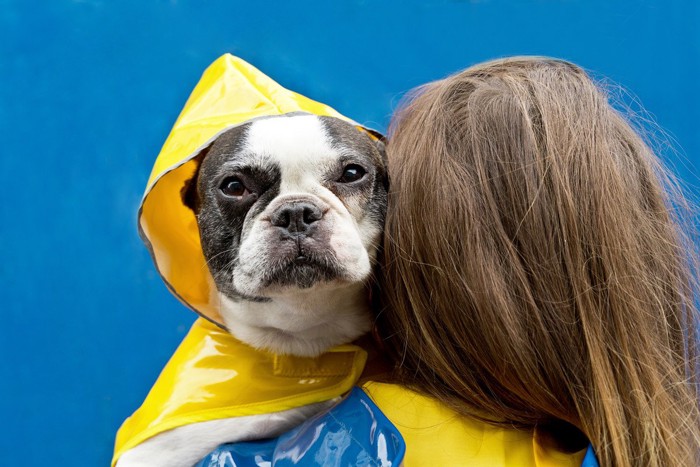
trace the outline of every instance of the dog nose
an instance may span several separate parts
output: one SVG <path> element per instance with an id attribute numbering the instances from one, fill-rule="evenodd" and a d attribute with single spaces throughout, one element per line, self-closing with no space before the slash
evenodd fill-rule
<path id="1" fill-rule="evenodd" d="M 323 217 L 323 213 L 319 207 L 311 203 L 302 201 L 285 204 L 276 209 L 271 216 L 271 221 L 272 225 L 279 227 L 291 233 L 300 234 L 307 234 L 313 225 Z"/>

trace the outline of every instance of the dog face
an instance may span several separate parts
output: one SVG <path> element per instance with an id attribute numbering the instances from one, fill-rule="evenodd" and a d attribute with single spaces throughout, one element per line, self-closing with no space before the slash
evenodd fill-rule
<path id="1" fill-rule="evenodd" d="M 263 302 L 300 291 L 326 290 L 364 282 L 369 277 L 376 254 L 387 203 L 387 179 L 383 146 L 350 124 L 335 118 L 306 115 L 295 115 L 259 119 L 231 129 L 220 135 L 207 149 L 196 176 L 183 191 L 185 202 L 195 211 L 205 258 L 219 291 L 232 301 Z"/>

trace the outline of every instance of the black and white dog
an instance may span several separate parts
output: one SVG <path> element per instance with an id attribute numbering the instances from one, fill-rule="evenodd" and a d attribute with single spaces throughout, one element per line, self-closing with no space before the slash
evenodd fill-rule
<path id="1" fill-rule="evenodd" d="M 368 331 L 371 325 L 366 286 L 376 257 L 387 204 L 387 178 L 383 144 L 372 140 L 366 133 L 339 119 L 302 114 L 293 114 L 255 120 L 224 132 L 209 147 L 195 176 L 183 190 L 184 201 L 196 213 L 204 255 L 219 292 L 221 317 L 234 337 L 252 346 L 283 354 L 315 356 L 336 345 L 350 342 Z M 191 466 L 221 443 L 279 435 L 332 403 L 328 402 L 272 414 L 232 418 L 192 424 L 162 433 L 127 452 L 119 460 L 118 467 Z"/>

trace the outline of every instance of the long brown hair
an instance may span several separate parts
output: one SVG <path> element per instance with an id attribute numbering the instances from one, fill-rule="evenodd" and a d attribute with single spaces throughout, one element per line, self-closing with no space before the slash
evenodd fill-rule
<path id="1" fill-rule="evenodd" d="M 649 146 L 581 68 L 565 61 L 535 57 L 518 57 L 484 63 L 418 89 L 394 116 L 387 150 L 391 183 L 381 281 L 383 308 L 377 320 L 402 382 L 443 401 L 458 412 L 492 422 L 521 427 L 574 426 L 590 440 L 602 465 L 682 466 L 700 464 L 700 424 L 698 374 L 697 248 L 683 231 L 677 211 L 686 205 Z"/>

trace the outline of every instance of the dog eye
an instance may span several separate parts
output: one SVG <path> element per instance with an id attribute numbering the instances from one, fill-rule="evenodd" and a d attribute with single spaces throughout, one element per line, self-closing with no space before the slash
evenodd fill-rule
<path id="1" fill-rule="evenodd" d="M 236 177 L 227 177 L 222 183 L 220 187 L 221 192 L 226 196 L 240 198 L 244 196 L 250 192 L 248 190 L 240 179 Z"/>
<path id="2" fill-rule="evenodd" d="M 350 164 L 344 168 L 343 174 L 338 180 L 338 182 L 343 183 L 349 183 L 357 181 L 363 178 L 366 173 L 364 168 L 356 164 Z"/>

